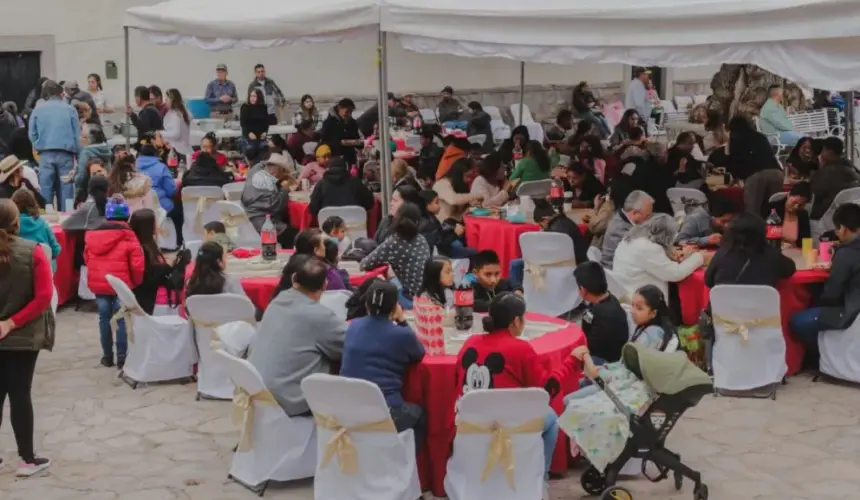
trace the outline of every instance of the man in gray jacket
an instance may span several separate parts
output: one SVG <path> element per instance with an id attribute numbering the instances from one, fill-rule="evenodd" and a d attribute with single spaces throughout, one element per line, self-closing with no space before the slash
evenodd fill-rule
<path id="1" fill-rule="evenodd" d="M 612 269 L 615 251 L 619 244 L 633 226 L 641 224 L 650 218 L 653 211 L 654 199 L 643 191 L 637 190 L 630 193 L 625 200 L 622 210 L 617 211 L 608 224 L 601 250 L 601 266 L 607 269 Z"/>
<path id="2" fill-rule="evenodd" d="M 333 311 L 319 303 L 325 288 L 327 270 L 325 264 L 317 259 L 309 259 L 292 277 L 292 288 L 279 293 L 267 307 L 252 346 L 249 361 L 261 375 L 266 386 L 289 416 L 310 416 L 311 412 L 299 385 L 305 377 L 318 373 L 331 373 L 331 364 L 341 360 L 347 323 L 337 318 Z"/>
<path id="3" fill-rule="evenodd" d="M 266 70 L 264 64 L 257 64 L 254 69 L 255 73 L 255 79 L 251 81 L 248 87 L 248 96 L 254 89 L 260 89 L 264 95 L 269 117 L 269 125 L 275 125 L 279 122 L 280 112 L 284 105 L 286 100 L 281 90 L 274 80 L 266 76 Z"/>
<path id="4" fill-rule="evenodd" d="M 717 246 L 721 243 L 723 230 L 736 214 L 736 210 L 730 202 L 720 197 L 715 197 L 710 203 L 710 212 L 700 205 L 686 215 L 676 238 L 676 244 L 694 244 L 700 247 L 712 247 Z"/>

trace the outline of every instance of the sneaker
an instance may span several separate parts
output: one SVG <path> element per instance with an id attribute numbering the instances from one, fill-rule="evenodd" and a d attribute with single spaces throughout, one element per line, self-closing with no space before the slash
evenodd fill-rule
<path id="1" fill-rule="evenodd" d="M 125 357 L 117 357 L 117 360 L 116 365 L 119 370 L 121 370 L 124 368 L 125 362 Z"/>
<path id="2" fill-rule="evenodd" d="M 114 365 L 113 358 L 111 357 L 102 357 L 100 361 L 101 366 L 108 367 L 113 367 Z"/>
<path id="3" fill-rule="evenodd" d="M 47 469 L 51 465 L 51 461 L 46 458 L 36 457 L 30 462 L 21 461 L 18 466 L 16 473 L 17 477 L 29 477 Z"/>

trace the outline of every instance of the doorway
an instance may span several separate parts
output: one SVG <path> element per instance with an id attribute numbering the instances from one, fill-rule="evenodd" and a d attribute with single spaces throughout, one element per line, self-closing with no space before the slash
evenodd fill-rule
<path id="1" fill-rule="evenodd" d="M 0 52 L 0 98 L 1 102 L 11 101 L 17 104 L 19 112 L 23 111 L 26 99 L 30 91 L 37 85 L 41 75 L 41 52 Z"/>

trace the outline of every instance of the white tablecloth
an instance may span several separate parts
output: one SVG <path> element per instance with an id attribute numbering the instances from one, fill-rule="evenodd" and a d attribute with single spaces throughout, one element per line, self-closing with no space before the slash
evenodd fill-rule
<path id="1" fill-rule="evenodd" d="M 269 127 L 268 135 L 284 135 L 293 133 L 297 130 L 292 125 L 277 125 Z M 219 139 L 234 138 L 239 138 L 241 135 L 241 131 L 232 129 L 222 128 L 214 131 L 216 135 Z M 192 144 L 198 144 L 207 133 L 200 129 L 191 129 L 191 138 Z M 110 146 L 113 146 L 126 144 L 126 137 L 122 135 L 116 135 L 107 141 Z M 136 142 L 136 137 L 130 139 L 130 143 Z"/>

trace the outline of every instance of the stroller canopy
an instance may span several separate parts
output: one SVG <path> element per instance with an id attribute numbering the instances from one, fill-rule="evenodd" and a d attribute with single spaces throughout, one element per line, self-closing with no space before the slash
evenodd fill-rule
<path id="1" fill-rule="evenodd" d="M 674 395 L 687 388 L 702 385 L 712 386 L 712 380 L 706 373 L 690 362 L 684 352 L 666 353 L 629 343 L 624 346 L 622 353 L 622 361 L 626 367 L 646 382 L 653 391 L 661 394 Z"/>

